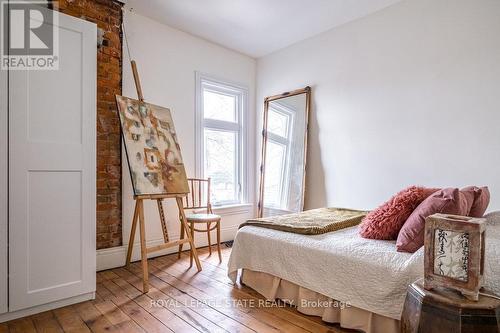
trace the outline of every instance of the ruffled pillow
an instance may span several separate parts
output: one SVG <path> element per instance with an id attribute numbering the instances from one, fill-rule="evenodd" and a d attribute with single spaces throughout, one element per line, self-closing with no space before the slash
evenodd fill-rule
<path id="1" fill-rule="evenodd" d="M 418 205 L 428 197 L 440 189 L 411 186 L 401 191 L 395 195 L 389 200 L 367 215 L 363 220 L 359 227 L 359 234 L 364 238 L 384 240 L 395 240 L 400 230 L 404 223 Z"/>

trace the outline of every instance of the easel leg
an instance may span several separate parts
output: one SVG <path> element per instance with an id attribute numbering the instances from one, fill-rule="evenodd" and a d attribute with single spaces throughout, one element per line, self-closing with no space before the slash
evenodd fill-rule
<path id="1" fill-rule="evenodd" d="M 157 199 L 157 205 L 159 213 L 162 229 L 164 240 L 165 243 L 169 242 L 169 238 L 168 231 L 166 223 L 165 216 L 162 203 L 162 199 Z"/>
<path id="2" fill-rule="evenodd" d="M 144 214 L 143 200 L 139 198 L 138 203 L 139 224 L 140 230 L 141 256 L 141 261 L 143 273 L 143 292 L 146 293 L 149 291 L 148 274 L 147 250 L 146 245 L 145 223 Z"/>
<path id="3" fill-rule="evenodd" d="M 128 247 L 126 261 L 126 267 L 130 266 L 131 257 L 133 249 L 133 245 L 135 240 L 135 236 L 137 224 L 138 216 L 138 201 L 136 201 L 133 218 L 131 229 L 131 233 L 130 234 Z"/>
<path id="4" fill-rule="evenodd" d="M 195 261 L 198 271 L 202 270 L 201 264 L 199 260 L 196 248 L 195 248 L 193 239 L 190 234 L 188 230 L 188 228 L 183 206 L 182 197 L 177 197 L 176 199 L 179 210 L 179 213 L 181 217 L 181 223 L 185 231 L 189 241 L 190 245 L 190 250 L 195 260 Z"/>
<path id="5" fill-rule="evenodd" d="M 182 222 L 182 217 L 180 213 L 179 215 L 179 220 L 181 221 L 180 232 L 180 238 L 181 240 L 185 238 L 185 231 L 184 226 Z M 178 254 L 178 259 L 180 259 L 183 246 L 183 244 L 181 244 L 179 245 Z"/>

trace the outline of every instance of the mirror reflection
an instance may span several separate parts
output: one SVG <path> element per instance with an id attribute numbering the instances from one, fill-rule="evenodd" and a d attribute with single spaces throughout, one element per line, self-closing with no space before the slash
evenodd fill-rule
<path id="1" fill-rule="evenodd" d="M 278 215 L 302 211 L 303 205 L 307 136 L 307 123 L 309 110 L 310 88 L 306 88 L 266 98 L 264 108 L 264 119 L 260 192 L 259 205 L 259 217 Z"/>

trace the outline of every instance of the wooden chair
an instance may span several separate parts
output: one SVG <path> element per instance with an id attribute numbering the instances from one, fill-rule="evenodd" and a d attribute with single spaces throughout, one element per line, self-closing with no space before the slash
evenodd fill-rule
<path id="1" fill-rule="evenodd" d="M 186 218 L 193 242 L 194 240 L 194 232 L 207 232 L 209 248 L 209 255 L 212 255 L 211 240 L 211 232 L 216 228 L 217 245 L 217 249 L 220 263 L 222 260 L 220 242 L 220 226 L 221 216 L 214 214 L 213 213 L 210 201 L 210 178 L 206 179 L 188 178 L 188 182 L 190 190 L 190 194 L 183 199 L 184 210 L 206 209 L 206 212 L 202 213 L 196 213 L 192 212 L 186 214 Z M 178 257 L 180 258 L 183 246 L 183 244 L 179 244 Z M 184 228 L 181 228 L 181 239 L 184 238 Z M 192 266 L 193 260 L 192 254 L 190 254 L 190 266 Z"/>

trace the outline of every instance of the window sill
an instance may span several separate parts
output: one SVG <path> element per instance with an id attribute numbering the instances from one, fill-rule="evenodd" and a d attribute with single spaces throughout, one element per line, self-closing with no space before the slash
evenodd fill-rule
<path id="1" fill-rule="evenodd" d="M 250 212 L 254 209 L 254 205 L 251 203 L 245 203 L 243 204 L 224 205 L 222 206 L 212 206 L 212 209 L 215 214 L 218 214 L 223 216 L 228 215 L 230 215 L 245 214 Z M 205 210 L 196 210 L 195 213 L 201 213 L 206 212 Z"/>

